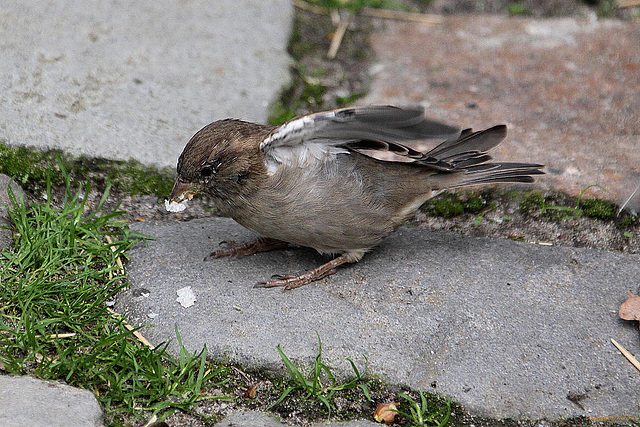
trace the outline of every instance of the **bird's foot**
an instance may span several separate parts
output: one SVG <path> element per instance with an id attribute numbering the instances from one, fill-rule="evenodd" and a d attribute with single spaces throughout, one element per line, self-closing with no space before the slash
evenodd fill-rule
<path id="1" fill-rule="evenodd" d="M 209 258 L 218 258 L 226 256 L 232 256 L 237 258 L 255 254 L 255 253 L 279 249 L 283 249 L 287 247 L 288 243 L 276 239 L 266 238 L 259 238 L 251 242 L 245 243 L 239 243 L 232 241 L 224 241 L 220 242 L 220 246 L 228 246 L 227 248 L 218 250 L 211 253 L 205 260 Z"/>
<path id="2" fill-rule="evenodd" d="M 297 288 L 335 273 L 337 267 L 349 261 L 348 255 L 344 254 L 316 268 L 299 275 L 274 275 L 269 281 L 257 283 L 254 287 L 270 288 L 275 287 L 284 287 L 284 290 L 289 290 Z"/>

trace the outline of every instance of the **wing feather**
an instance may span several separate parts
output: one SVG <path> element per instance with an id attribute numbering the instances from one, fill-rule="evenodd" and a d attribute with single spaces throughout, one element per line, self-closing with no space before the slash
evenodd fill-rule
<path id="1" fill-rule="evenodd" d="M 389 143 L 379 149 L 389 149 L 400 151 L 402 155 L 419 156 L 409 148 L 397 143 L 401 142 L 434 139 L 456 139 L 460 133 L 457 128 L 425 118 L 423 107 L 372 106 L 359 108 L 345 108 L 332 111 L 312 114 L 292 120 L 277 128 L 261 142 L 260 147 L 266 159 L 268 169 L 271 173 L 284 161 L 295 158 L 299 163 L 315 159 L 330 158 L 338 154 L 347 152 L 347 144 L 363 141 L 373 141 L 377 143 Z"/>

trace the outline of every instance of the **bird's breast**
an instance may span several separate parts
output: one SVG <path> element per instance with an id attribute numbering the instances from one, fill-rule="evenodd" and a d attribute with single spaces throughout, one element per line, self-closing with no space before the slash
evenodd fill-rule
<path id="1" fill-rule="evenodd" d="M 320 161 L 313 163 L 281 165 L 256 192 L 234 201 L 235 207 L 225 211 L 239 223 L 261 235 L 312 248 L 324 253 L 340 253 L 358 250 L 366 250 L 374 246 L 391 233 L 412 214 L 422 202 L 423 195 L 415 195 L 401 202 L 388 195 L 394 194 L 393 179 L 383 180 L 373 179 L 361 170 L 362 163 L 353 154 L 341 154 L 333 161 Z"/>

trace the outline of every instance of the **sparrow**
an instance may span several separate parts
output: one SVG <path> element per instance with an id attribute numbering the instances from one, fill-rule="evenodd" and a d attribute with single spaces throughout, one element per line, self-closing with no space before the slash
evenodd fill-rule
<path id="1" fill-rule="evenodd" d="M 239 257 L 262 251 L 284 248 L 291 244 L 313 248 L 321 253 L 336 256 L 331 261 L 299 275 L 275 275 L 255 286 L 292 289 L 333 274 L 337 266 L 357 261 L 410 218 L 427 200 L 445 190 L 481 184 L 502 183 L 532 183 L 534 175 L 543 174 L 540 164 L 493 162 L 487 152 L 506 138 L 507 126 L 499 125 L 481 131 L 463 130 L 426 118 L 423 107 L 370 106 L 357 108 L 346 108 L 311 114 L 291 120 L 280 126 L 264 125 L 233 119 L 215 121 L 201 129 L 189 140 L 177 162 L 177 177 L 169 199 L 165 204 L 168 211 L 184 210 L 184 203 L 200 191 L 210 197 L 220 212 L 262 237 L 250 243 L 222 242 L 228 246 L 213 252 L 210 257 L 234 256 Z M 425 153 L 410 148 L 406 142 L 435 140 L 437 146 Z M 373 157 L 382 152 L 393 160 L 381 160 Z"/>

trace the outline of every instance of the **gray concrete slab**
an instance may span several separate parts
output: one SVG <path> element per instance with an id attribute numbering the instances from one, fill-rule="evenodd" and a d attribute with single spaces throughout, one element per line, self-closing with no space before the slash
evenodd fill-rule
<path id="1" fill-rule="evenodd" d="M 89 391 L 80 389 L 55 382 L 45 381 L 29 377 L 0 376 L 0 425 L 22 427 L 27 426 L 75 427 L 104 426 L 102 411 L 94 395 Z"/>
<path id="2" fill-rule="evenodd" d="M 257 411 L 234 411 L 228 415 L 222 420 L 214 425 L 217 427 L 252 426 L 257 427 L 280 427 L 284 424 L 272 415 Z"/>
<path id="3" fill-rule="evenodd" d="M 0 19 L 0 139 L 12 144 L 60 148 L 70 153 L 119 159 L 134 158 L 147 164 L 174 167 L 178 156 L 192 134 L 213 120 L 228 117 L 264 122 L 267 112 L 266 108 L 289 78 L 286 48 L 292 17 L 292 6 L 290 0 L 197 0 L 185 2 L 159 2 L 144 0 L 134 2 L 49 0 L 29 1 L 10 0 L 2 3 Z"/>
<path id="4" fill-rule="evenodd" d="M 229 427 L 240 426 L 263 427 L 278 427 L 291 424 L 280 421 L 274 415 L 256 411 L 234 411 L 228 415 L 221 421 L 215 424 L 216 427 Z M 365 420 L 355 420 L 347 422 L 332 422 L 330 421 L 314 423 L 312 427 L 330 426 L 335 427 L 371 427 L 380 426 L 380 424 Z"/>
<path id="5" fill-rule="evenodd" d="M 297 273 L 318 265 L 324 259 L 312 250 L 295 248 L 236 259 L 202 260 L 222 240 L 244 241 L 256 237 L 227 218 L 210 218 L 177 223 L 135 223 L 134 229 L 158 239 L 132 249 L 128 269 L 131 288 L 119 297 L 118 311 L 128 311 L 131 322 L 153 324 L 142 332 L 155 343 L 172 339 L 176 324 L 187 348 L 194 352 L 206 344 L 212 357 L 230 357 L 245 365 L 284 371 L 276 347 L 279 343 L 291 359 L 310 362 L 317 352 L 317 332 L 322 339 L 324 356 L 338 372 L 349 373 L 348 356 L 362 366 L 364 353 L 369 359 L 369 371 L 391 382 L 450 396 L 475 414 L 497 417 L 557 419 L 572 416 L 636 416 L 638 410 L 640 375 L 609 342 L 611 337 L 632 349 L 638 342 L 637 323 L 619 320 L 616 312 L 628 289 L 637 289 L 640 266 L 639 257 L 598 250 L 543 246 L 507 240 L 479 239 L 415 228 L 402 228 L 359 263 L 340 269 L 334 276 L 289 292 L 251 287 L 275 273 Z M 177 303 L 177 290 L 189 285 L 198 300 L 188 309 Z M 578 405 L 567 398 L 576 395 L 584 396 Z"/>

